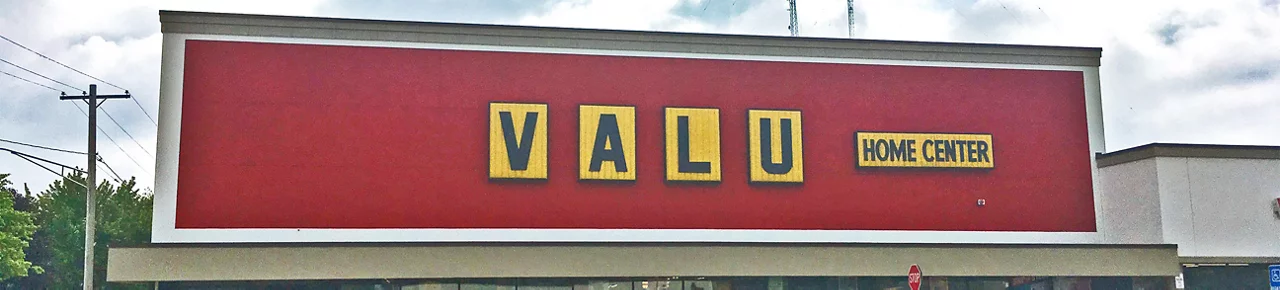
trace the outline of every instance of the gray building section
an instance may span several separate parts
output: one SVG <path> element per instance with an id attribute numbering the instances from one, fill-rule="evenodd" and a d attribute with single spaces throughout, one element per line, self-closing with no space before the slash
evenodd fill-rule
<path id="1" fill-rule="evenodd" d="M 1121 240 L 1131 242 L 1157 241 L 1176 245 L 1182 270 L 1180 279 L 1185 289 L 1269 289 L 1267 265 L 1280 264 L 1280 146 L 1253 146 L 1155 143 L 1099 155 L 1097 161 L 1101 169 L 1104 188 L 1124 195 L 1107 195 L 1101 202 L 1129 210 L 1124 218 L 1112 219 L 1120 222 L 1108 230 L 1122 234 Z"/>
<path id="2" fill-rule="evenodd" d="M 604 30 L 468 24 L 406 22 L 206 13 L 161 11 L 162 33 L 173 33 L 399 42 L 415 42 L 507 46 L 687 53 L 760 55 L 788 57 L 814 57 L 895 60 L 1081 66 L 1100 66 L 1101 48 L 1093 48 L 984 44 L 809 38 Z"/>

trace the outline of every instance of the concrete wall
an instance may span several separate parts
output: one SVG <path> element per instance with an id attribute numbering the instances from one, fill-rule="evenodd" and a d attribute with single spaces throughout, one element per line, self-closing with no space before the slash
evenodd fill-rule
<path id="1" fill-rule="evenodd" d="M 1099 172 L 1100 194 L 1097 200 L 1100 210 L 1098 214 L 1098 230 L 1107 242 L 1124 244 L 1165 243 L 1162 237 L 1161 200 L 1157 179 L 1157 162 L 1153 159 L 1147 159 L 1100 168 Z"/>
<path id="2" fill-rule="evenodd" d="M 1161 222 L 1164 226 L 1162 233 L 1166 242 L 1178 244 L 1179 255 L 1183 257 L 1280 257 L 1280 220 L 1275 216 L 1271 203 L 1280 196 L 1280 160 L 1268 159 L 1188 158 L 1181 157 L 1155 157 L 1159 183 Z"/>
<path id="3" fill-rule="evenodd" d="M 1273 213 L 1272 202 L 1280 196 L 1280 159 L 1262 159 L 1176 157 L 1154 157 L 1100 168 L 1101 194 L 1099 198 L 1099 232 L 1108 242 L 1123 243 L 1158 243 L 1177 244 L 1179 254 L 1185 262 L 1280 261 L 1280 219 Z M 1236 258 L 1232 259 L 1205 259 L 1201 258 Z M 1239 258 L 1265 258 L 1260 260 Z"/>

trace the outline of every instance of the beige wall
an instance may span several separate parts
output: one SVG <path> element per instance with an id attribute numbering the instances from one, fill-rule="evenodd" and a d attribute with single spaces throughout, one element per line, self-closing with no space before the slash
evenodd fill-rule
<path id="1" fill-rule="evenodd" d="M 289 280 L 312 279 L 379 279 L 529 277 L 659 277 L 682 276 L 903 276 L 910 264 L 918 264 L 931 276 L 1175 276 L 1178 272 L 1176 249 L 1171 246 L 949 245 L 884 245 L 872 244 L 842 245 L 666 245 L 648 244 L 486 245 L 460 246 L 347 244 L 334 246 L 250 246 L 184 245 L 148 248 L 118 248 L 109 250 L 108 281 Z"/>

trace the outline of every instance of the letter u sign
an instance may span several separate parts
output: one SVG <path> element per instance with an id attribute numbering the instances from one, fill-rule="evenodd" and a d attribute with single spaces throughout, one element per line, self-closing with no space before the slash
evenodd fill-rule
<path id="1" fill-rule="evenodd" d="M 749 171 L 751 182 L 785 183 L 798 183 L 803 182 L 803 154 L 801 128 L 801 112 L 784 110 L 749 110 L 747 119 L 749 151 Z"/>

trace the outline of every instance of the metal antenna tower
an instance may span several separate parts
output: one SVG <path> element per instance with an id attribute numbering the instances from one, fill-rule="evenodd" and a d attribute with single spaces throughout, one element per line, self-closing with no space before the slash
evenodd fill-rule
<path id="1" fill-rule="evenodd" d="M 847 0 L 847 4 L 848 14 L 847 18 L 848 20 L 848 37 L 853 38 L 855 34 L 855 19 L 854 0 Z"/>
<path id="2" fill-rule="evenodd" d="M 788 0 L 789 4 L 790 23 L 788 28 L 789 28 L 791 36 L 798 36 L 798 20 L 796 8 L 796 0 Z"/>

